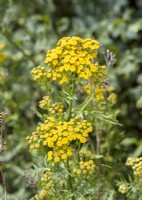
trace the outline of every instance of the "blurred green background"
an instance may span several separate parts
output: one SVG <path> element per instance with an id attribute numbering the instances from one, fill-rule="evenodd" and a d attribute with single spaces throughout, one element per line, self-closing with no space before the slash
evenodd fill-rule
<path id="1" fill-rule="evenodd" d="M 6 121 L 4 136 L 7 143 L 7 151 L 2 155 L 0 155 L 0 160 L 3 161 L 3 169 L 5 174 L 9 196 L 10 200 L 17 198 L 26 200 L 31 197 L 36 191 L 36 180 L 26 174 L 27 170 L 32 166 L 33 159 L 31 154 L 29 153 L 25 137 L 30 134 L 35 128 L 39 119 L 33 109 L 38 106 L 38 102 L 46 92 L 45 90 L 32 80 L 31 72 L 32 68 L 43 64 L 47 50 L 53 48 L 60 37 L 69 36 L 79 36 L 85 38 L 91 37 L 99 40 L 102 45 L 100 50 L 102 54 L 107 48 L 116 54 L 117 61 L 111 70 L 110 79 L 111 84 L 115 87 L 118 98 L 116 107 L 119 111 L 118 120 L 123 126 L 117 128 L 118 136 L 116 145 L 112 147 L 113 155 L 115 151 L 121 163 L 129 156 L 142 156 L 142 61 L 142 0 L 86 0 L 88 1 L 79 0 L 0 0 L 0 93 L 0 112 L 6 107 L 10 110 L 10 114 Z M 0 197 L 2 194 L 2 185 L 0 188 Z M 104 63 L 104 59 L 100 62 Z M 6 47 L 2 48 L 3 44 Z"/>

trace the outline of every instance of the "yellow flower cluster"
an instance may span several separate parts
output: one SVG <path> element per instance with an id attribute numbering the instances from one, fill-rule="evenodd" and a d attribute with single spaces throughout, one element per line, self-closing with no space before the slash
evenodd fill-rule
<path id="1" fill-rule="evenodd" d="M 49 110 L 47 111 L 51 114 L 59 114 L 63 113 L 64 107 L 63 103 L 62 102 L 56 103 L 53 104 L 52 101 L 49 96 L 45 96 L 42 98 L 44 99 L 39 102 L 39 106 L 43 109 Z"/>
<path id="2" fill-rule="evenodd" d="M 49 182 L 51 179 L 52 175 L 53 174 L 49 171 L 45 173 L 41 176 L 41 180 L 42 184 L 45 183 Z"/>
<path id="3" fill-rule="evenodd" d="M 94 91 L 95 98 L 98 100 L 104 100 L 105 98 L 104 94 L 105 94 L 106 91 L 108 93 L 107 98 L 107 100 L 114 104 L 115 102 L 116 104 L 116 99 L 117 97 L 115 93 L 113 92 L 114 88 L 111 86 L 101 87 L 97 87 L 99 88 L 94 89 L 91 83 L 87 83 L 83 88 L 86 93 L 89 94 L 93 93 Z"/>
<path id="4" fill-rule="evenodd" d="M 128 188 L 126 184 L 121 184 L 118 189 L 119 192 L 123 194 L 128 192 Z"/>
<path id="5" fill-rule="evenodd" d="M 86 84 L 83 88 L 84 90 L 87 94 L 92 94 L 90 93 L 94 92 L 95 98 L 98 100 L 104 100 L 104 93 L 106 89 L 104 88 L 99 87 L 95 89 L 93 87 L 92 89 L 91 83 Z"/>
<path id="6" fill-rule="evenodd" d="M 45 200 L 47 198 L 48 192 L 47 190 L 43 189 L 39 192 L 38 198 L 39 196 L 39 200 Z"/>
<path id="7" fill-rule="evenodd" d="M 132 157 L 128 157 L 125 164 L 127 166 L 133 166 L 138 159 L 139 158 Z"/>
<path id="8" fill-rule="evenodd" d="M 52 102 L 49 96 L 44 96 L 42 100 L 39 102 L 39 106 L 43 109 L 47 109 L 48 110 Z"/>
<path id="9" fill-rule="evenodd" d="M 84 92 L 86 92 L 88 94 L 90 94 L 92 91 L 91 85 L 92 84 L 88 83 L 86 85 L 85 84 L 83 88 Z"/>
<path id="10" fill-rule="evenodd" d="M 2 43 L 0 43 L 0 63 L 3 63 L 7 58 L 7 57 L 2 51 L 4 47 L 4 44 Z"/>
<path id="11" fill-rule="evenodd" d="M 59 162 L 60 160 L 64 160 L 71 156 L 72 156 L 73 151 L 72 147 L 69 146 L 72 141 L 78 141 L 81 143 L 85 143 L 87 140 L 88 134 L 93 131 L 91 130 L 93 129 L 91 123 L 86 120 L 78 121 L 79 117 L 77 116 L 73 118 L 71 118 L 69 122 L 63 121 L 58 121 L 53 117 L 49 117 L 38 127 L 37 128 L 36 132 L 32 132 L 32 136 L 28 136 L 26 139 L 27 139 L 30 145 L 30 149 L 37 149 L 41 147 L 47 148 L 48 151 L 47 156 L 48 161 L 54 160 L 55 162 Z"/>
<path id="12" fill-rule="evenodd" d="M 78 175 L 83 174 L 87 174 L 85 175 L 92 174 L 94 172 L 95 166 L 95 165 L 93 160 L 89 160 L 89 161 L 84 162 L 86 161 L 80 161 L 79 164 L 79 168 L 74 169 L 73 172 L 73 173 Z"/>
<path id="13" fill-rule="evenodd" d="M 34 75 L 34 80 L 39 82 L 40 83 L 45 83 L 47 79 L 47 69 L 43 66 L 39 66 L 36 68 L 32 68 L 34 69 L 30 72 Z"/>
<path id="14" fill-rule="evenodd" d="M 97 100 L 104 100 L 104 93 L 105 89 L 103 88 L 97 88 L 95 92 L 95 96 Z"/>
<path id="15" fill-rule="evenodd" d="M 53 183 L 51 179 L 52 175 L 53 174 L 49 171 L 45 173 L 41 176 L 41 184 L 43 189 L 39 192 L 39 199 L 42 200 L 43 200 L 48 197 L 48 191 L 53 185 Z"/>
<path id="16" fill-rule="evenodd" d="M 107 86 L 106 91 L 107 89 L 108 95 L 107 100 L 111 102 L 113 104 L 115 104 L 117 99 L 117 96 L 114 91 L 116 89 L 112 86 Z"/>
<path id="17" fill-rule="evenodd" d="M 47 71 L 45 67 L 39 66 L 38 67 L 33 69 L 32 72 L 34 75 L 34 79 L 41 82 L 41 79 L 44 79 L 44 81 L 48 78 L 49 78 L 62 84 L 66 83 L 70 79 L 70 75 L 73 73 L 75 74 L 77 78 L 79 78 L 83 80 L 87 80 L 91 77 L 98 81 L 102 80 L 105 75 L 106 77 L 106 71 L 104 70 L 107 66 L 100 66 L 95 60 L 97 56 L 97 51 L 100 45 L 98 41 L 91 39 L 83 39 L 73 36 L 75 37 L 65 37 L 59 40 L 59 41 L 54 49 L 48 51 L 46 55 L 45 63 L 47 64 L 50 69 L 48 70 Z"/>
<path id="18" fill-rule="evenodd" d="M 82 160 L 87 160 L 85 159 L 92 158 L 90 159 L 94 158 L 94 156 L 91 151 L 90 151 L 86 149 L 81 149 L 79 153 L 79 155 Z"/>
<path id="19" fill-rule="evenodd" d="M 134 175 L 139 178 L 139 179 L 142 183 L 142 157 L 136 158 L 129 157 L 126 162 L 127 167 L 128 166 L 131 166 L 133 170 Z"/>
<path id="20" fill-rule="evenodd" d="M 104 84 L 104 86 L 101 84 L 95 85 L 95 89 L 94 86 L 91 81 L 90 82 L 83 86 L 83 92 L 86 92 L 88 94 L 94 94 L 94 98 L 97 100 L 101 101 L 105 99 L 107 99 L 107 101 L 109 101 L 112 105 L 116 103 L 117 97 L 117 96 L 114 92 L 114 87 L 110 86 Z M 100 104 L 99 103 L 98 108 L 102 109 L 101 110 L 105 109 L 106 106 L 105 105 L 103 101 L 102 103 L 104 104 L 101 104 L 101 102 L 99 102 Z"/>
<path id="21" fill-rule="evenodd" d="M 117 96 L 113 91 L 112 93 L 110 93 L 107 99 L 109 101 L 113 104 L 117 103 L 116 102 Z"/>

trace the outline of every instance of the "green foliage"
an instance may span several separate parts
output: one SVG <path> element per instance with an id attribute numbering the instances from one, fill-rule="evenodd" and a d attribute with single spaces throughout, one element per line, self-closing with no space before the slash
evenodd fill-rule
<path id="1" fill-rule="evenodd" d="M 46 93 L 45 88 L 39 89 L 32 79 L 30 71 L 39 64 L 44 64 L 43 61 L 47 50 L 52 48 L 60 37 L 76 35 L 85 38 L 89 37 L 94 38 L 94 37 L 102 43 L 102 52 L 108 48 L 116 54 L 117 61 L 114 67 L 110 67 L 109 72 L 110 76 L 109 81 L 114 85 L 117 95 L 117 105 L 113 106 L 120 110 L 107 115 L 101 112 L 92 112 L 92 116 L 95 116 L 95 120 L 100 120 L 110 130 L 108 140 L 105 139 L 107 134 L 104 127 L 102 141 L 102 153 L 99 157 L 105 157 L 106 162 L 114 169 L 107 178 L 109 180 L 123 176 L 127 177 L 126 169 L 121 163 L 125 161 L 128 156 L 141 156 L 142 152 L 141 132 L 142 130 L 141 116 L 142 100 L 142 77 L 141 73 L 142 57 L 141 39 L 142 25 L 141 15 L 142 2 L 134 0 L 98 1 L 90 0 L 85 2 L 77 0 L 67 0 L 61 1 L 53 0 L 47 1 L 41 0 L 25 1 L 11 0 L 0 0 L 0 43 L 5 45 L 4 49 L 0 50 L 0 55 L 4 54 L 7 58 L 4 62 L 0 63 L 0 113 L 5 107 L 9 108 L 10 113 L 5 122 L 5 128 L 3 131 L 4 139 L 7 143 L 7 150 L 0 157 L 3 162 L 3 167 L 7 185 L 10 200 L 17 198 L 22 199 L 28 199 L 36 193 L 36 189 L 31 190 L 28 177 L 22 178 L 25 173 L 33 164 L 33 156 L 27 150 L 27 146 L 24 138 L 33 131 L 41 116 L 39 107 L 36 111 L 37 103 Z M 115 183 L 113 181 L 113 188 L 109 189 L 106 184 L 108 191 L 101 199 L 125 199 L 124 195 L 119 195 L 116 191 Z M 118 122 L 123 126 L 116 126 L 115 130 L 109 127 L 109 123 L 115 124 L 119 123 L 113 118 L 118 114 Z M 55 83 L 52 89 L 59 95 L 59 88 Z M 87 108 L 84 114 L 87 116 L 91 111 Z M 67 103 L 70 99 L 68 92 L 63 94 L 68 97 Z M 0 190 L 0 196 L 2 196 L 3 190 L 1 185 Z M 92 142 L 96 140 L 95 134 L 91 139 Z M 81 112 L 79 106 L 77 111 Z M 103 64 L 104 61 L 100 55 Z M 108 151 L 110 155 L 107 157 Z"/>

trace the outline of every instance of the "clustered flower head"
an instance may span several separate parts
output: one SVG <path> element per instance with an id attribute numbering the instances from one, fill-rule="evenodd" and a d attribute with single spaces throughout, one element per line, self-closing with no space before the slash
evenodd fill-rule
<path id="1" fill-rule="evenodd" d="M 117 103 L 116 102 L 117 97 L 115 93 L 113 92 L 111 92 L 108 97 L 107 100 L 111 102 L 113 104 Z"/>
<path id="2" fill-rule="evenodd" d="M 92 88 L 92 84 L 90 83 L 89 83 L 83 86 L 85 87 L 83 87 L 84 91 L 88 94 L 91 94 L 93 92 L 95 96 L 96 99 L 99 100 L 104 100 L 104 96 L 105 88 L 103 88 L 99 87 L 95 89 L 96 88 Z"/>
<path id="3" fill-rule="evenodd" d="M 81 159 L 81 160 L 92 159 L 94 158 L 94 156 L 90 150 L 85 149 L 81 149 L 79 153 L 79 155 Z"/>
<path id="4" fill-rule="evenodd" d="M 74 169 L 73 168 L 73 173 L 78 175 L 82 174 L 86 175 L 90 174 L 90 175 L 94 172 L 95 166 L 94 161 L 92 160 L 88 160 L 90 161 L 80 161 L 79 163 L 79 167 Z"/>
<path id="5" fill-rule="evenodd" d="M 57 162 L 64 160 L 71 156 L 72 156 L 73 150 L 70 144 L 73 141 L 84 143 L 87 141 L 88 134 L 93 131 L 91 130 L 93 129 L 91 123 L 86 120 L 81 121 L 79 117 L 77 116 L 73 118 L 71 118 L 68 122 L 66 121 L 59 121 L 55 119 L 57 118 L 51 117 L 47 117 L 47 119 L 39 126 L 37 128 L 36 132 L 32 132 L 32 136 L 29 136 L 25 139 L 27 139 L 30 145 L 30 149 L 48 148 L 47 149 L 47 157 L 48 161 L 52 161 Z"/>
<path id="6" fill-rule="evenodd" d="M 41 177 L 41 183 L 42 189 L 39 193 L 39 195 L 38 195 L 40 200 L 43 200 L 48 197 L 48 191 L 53 185 L 53 183 L 51 179 L 52 177 L 52 172 L 50 171 L 48 171 L 44 173 Z"/>
<path id="7" fill-rule="evenodd" d="M 39 102 L 39 106 L 43 109 L 47 109 L 48 110 L 51 105 L 52 101 L 49 96 L 44 96 L 42 100 Z"/>
<path id="8" fill-rule="evenodd" d="M 115 93 L 114 92 L 114 88 L 111 86 L 103 86 L 103 87 L 100 85 L 98 85 L 95 89 L 93 86 L 91 82 L 87 83 L 87 84 L 83 86 L 84 92 L 86 92 L 88 94 L 94 93 L 95 99 L 98 100 L 105 100 L 103 99 L 108 98 L 106 99 L 112 103 L 112 104 L 116 103 L 116 99 L 117 97 Z M 104 94 L 107 93 L 107 96 Z"/>
<path id="9" fill-rule="evenodd" d="M 48 192 L 48 191 L 44 189 L 42 189 L 39 193 L 38 198 L 39 196 L 39 200 L 45 200 L 46 196 L 47 198 Z"/>
<path id="10" fill-rule="evenodd" d="M 47 69 L 43 66 L 39 66 L 36 68 L 32 68 L 34 69 L 30 72 L 34 75 L 34 80 L 39 82 L 40 83 L 45 83 L 47 79 Z"/>
<path id="11" fill-rule="evenodd" d="M 42 185 L 44 185 L 51 180 L 52 174 L 52 172 L 50 171 L 48 171 L 42 175 L 41 178 Z"/>
<path id="12" fill-rule="evenodd" d="M 103 88 L 97 88 L 95 92 L 96 98 L 98 100 L 104 100 L 104 95 L 105 89 Z"/>
<path id="13" fill-rule="evenodd" d="M 106 71 L 103 70 L 107 67 L 105 66 L 100 66 L 97 62 L 96 60 L 97 56 L 97 50 L 99 49 L 100 45 L 98 41 L 93 39 L 83 39 L 73 36 L 75 37 L 65 37 L 61 39 L 60 39 L 55 48 L 52 49 L 47 52 L 45 62 L 48 66 L 50 69 L 47 70 L 46 68 L 42 66 L 37 66 L 39 67 L 33 69 L 32 72 L 34 75 L 34 79 L 40 82 L 47 80 L 47 78 L 51 78 L 53 81 L 57 81 L 61 84 L 67 83 L 69 81 L 70 77 L 71 74 L 75 74 L 76 77 L 82 80 L 87 80 L 92 77 L 93 78 L 97 81 L 102 81 L 104 76 L 106 76 Z"/>
<path id="14" fill-rule="evenodd" d="M 138 159 L 139 158 L 132 157 L 128 157 L 125 164 L 127 166 L 133 166 Z"/>
<path id="15" fill-rule="evenodd" d="M 134 175 L 139 178 L 139 179 L 142 183 L 142 157 L 137 158 L 129 157 L 126 162 L 127 167 L 128 166 L 131 166 L 133 170 Z"/>
<path id="16" fill-rule="evenodd" d="M 112 86 L 107 86 L 106 89 L 108 93 L 108 95 L 107 100 L 111 102 L 113 104 L 115 104 L 117 99 L 117 96 L 114 91 L 116 89 Z"/>
<path id="17" fill-rule="evenodd" d="M 127 185 L 125 184 L 121 184 L 118 189 L 119 192 L 123 194 L 128 192 L 128 188 L 129 189 Z"/>
<path id="18" fill-rule="evenodd" d="M 46 109 L 47 110 L 49 114 L 62 114 L 64 110 L 64 106 L 62 102 L 56 103 L 52 103 L 52 101 L 50 97 L 49 96 L 45 96 L 42 98 L 44 99 L 39 102 L 39 106 L 43 109 Z"/>

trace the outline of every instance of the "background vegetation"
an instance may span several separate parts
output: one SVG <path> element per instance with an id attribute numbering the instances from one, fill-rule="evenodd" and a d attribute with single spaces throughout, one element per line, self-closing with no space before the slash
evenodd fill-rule
<path id="1" fill-rule="evenodd" d="M 117 102 L 116 109 L 119 109 L 118 120 L 123 126 L 116 127 L 116 136 L 110 147 L 111 157 L 116 168 L 115 173 L 110 176 L 110 179 L 116 177 L 119 168 L 119 173 L 127 177 L 126 170 L 123 164 L 128 156 L 142 156 L 142 125 L 141 121 L 142 117 L 142 57 L 142 48 L 141 44 L 142 38 L 142 2 L 139 0 L 101 0 L 90 0 L 86 1 L 76 0 L 35 0 L 31 1 L 25 0 L 5 0 L 0 0 L 0 45 L 4 44 L 5 48 L 0 47 L 0 55 L 6 55 L 5 60 L 0 60 L 0 112 L 6 107 L 10 110 L 10 114 L 6 120 L 6 124 L 4 132 L 4 136 L 7 143 L 7 151 L 2 155 L 0 155 L 0 159 L 3 163 L 3 167 L 7 185 L 7 189 L 11 200 L 17 197 L 26 200 L 36 192 L 36 181 L 27 174 L 28 169 L 33 166 L 34 161 L 31 154 L 28 152 L 25 137 L 35 129 L 39 118 L 35 110 L 39 101 L 46 92 L 37 85 L 32 79 L 31 70 L 36 66 L 43 63 L 47 50 L 52 48 L 61 37 L 66 36 L 79 36 L 85 38 L 91 37 L 100 41 L 102 45 L 101 49 L 102 53 L 107 49 L 109 49 L 116 54 L 117 61 L 111 70 L 110 81 L 115 87 L 117 95 Z M 2 194 L 2 185 L 0 188 L 0 194 Z M 120 198 L 118 193 L 118 199 Z"/>

